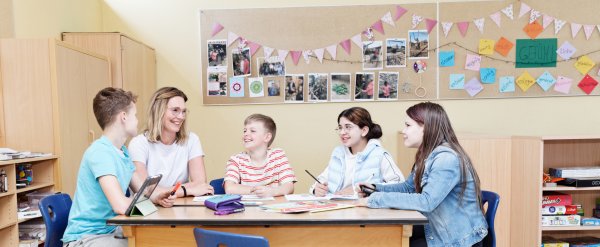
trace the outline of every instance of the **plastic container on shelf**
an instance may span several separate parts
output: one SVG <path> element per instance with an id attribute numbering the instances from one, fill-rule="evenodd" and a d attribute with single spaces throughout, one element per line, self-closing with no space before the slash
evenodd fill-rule
<path id="1" fill-rule="evenodd" d="M 34 207 L 37 208 L 40 200 L 45 197 L 51 195 L 55 194 L 55 192 L 51 191 L 36 191 L 26 194 L 27 200 L 30 207 Z"/>

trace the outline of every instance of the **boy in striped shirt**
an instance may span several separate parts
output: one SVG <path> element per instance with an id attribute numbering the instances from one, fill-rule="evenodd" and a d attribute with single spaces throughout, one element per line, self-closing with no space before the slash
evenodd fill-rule
<path id="1" fill-rule="evenodd" d="M 297 180 L 292 168 L 283 150 L 278 148 L 269 148 L 274 140 L 276 132 L 276 125 L 272 118 L 261 114 L 253 114 L 245 119 L 242 142 L 246 150 L 240 153 L 231 156 L 227 163 L 226 172 L 224 179 L 224 187 L 227 194 L 254 194 L 260 197 L 266 197 L 279 196 L 293 193 L 294 189 L 294 184 Z"/>

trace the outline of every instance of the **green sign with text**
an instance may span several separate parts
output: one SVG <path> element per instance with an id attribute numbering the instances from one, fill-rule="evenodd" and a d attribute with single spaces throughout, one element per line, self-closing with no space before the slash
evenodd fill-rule
<path id="1" fill-rule="evenodd" d="M 516 68 L 525 68 L 548 67 L 556 67 L 557 55 L 557 39 L 516 39 Z"/>

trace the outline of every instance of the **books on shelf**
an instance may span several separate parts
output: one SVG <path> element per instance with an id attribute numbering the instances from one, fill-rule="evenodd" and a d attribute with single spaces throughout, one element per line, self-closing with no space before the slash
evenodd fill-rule
<path id="1" fill-rule="evenodd" d="M 549 174 L 554 177 L 567 178 L 579 178 L 596 177 L 600 177 L 600 166 L 587 166 L 585 167 L 575 167 L 553 168 L 549 168 Z"/>
<path id="2" fill-rule="evenodd" d="M 542 207 L 549 206 L 555 206 L 572 205 L 572 199 L 571 195 L 555 192 L 545 192 L 542 198 Z"/>
<path id="3" fill-rule="evenodd" d="M 292 202 L 264 205 L 260 208 L 269 212 L 291 213 L 314 212 L 319 212 L 333 210 L 355 207 L 355 205 L 351 204 L 344 204 L 325 201 L 302 201 L 298 202 Z"/>
<path id="4" fill-rule="evenodd" d="M 557 184 L 568 186 L 577 187 L 600 187 L 600 177 L 581 177 L 579 178 L 566 178 L 562 181 L 558 181 Z"/>
<path id="5" fill-rule="evenodd" d="M 577 205 L 560 205 L 558 206 L 543 206 L 542 209 L 542 215 L 570 215 L 577 214 Z"/>
<path id="6" fill-rule="evenodd" d="M 553 215 L 551 216 L 542 216 L 542 226 L 579 226 L 581 223 L 581 216 L 579 215 Z"/>

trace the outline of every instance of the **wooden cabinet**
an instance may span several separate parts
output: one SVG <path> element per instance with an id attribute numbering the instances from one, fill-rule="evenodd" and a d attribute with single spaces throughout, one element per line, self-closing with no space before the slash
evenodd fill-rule
<path id="1" fill-rule="evenodd" d="M 138 96 L 137 107 L 139 123 L 138 126 L 140 131 L 144 128 L 147 122 L 147 116 L 146 112 L 150 98 L 156 89 L 156 61 L 154 49 L 121 33 L 63 33 L 62 36 L 63 41 L 94 52 L 107 56 L 111 61 L 111 74 L 114 87 L 122 88 L 126 90 L 131 91 Z"/>

